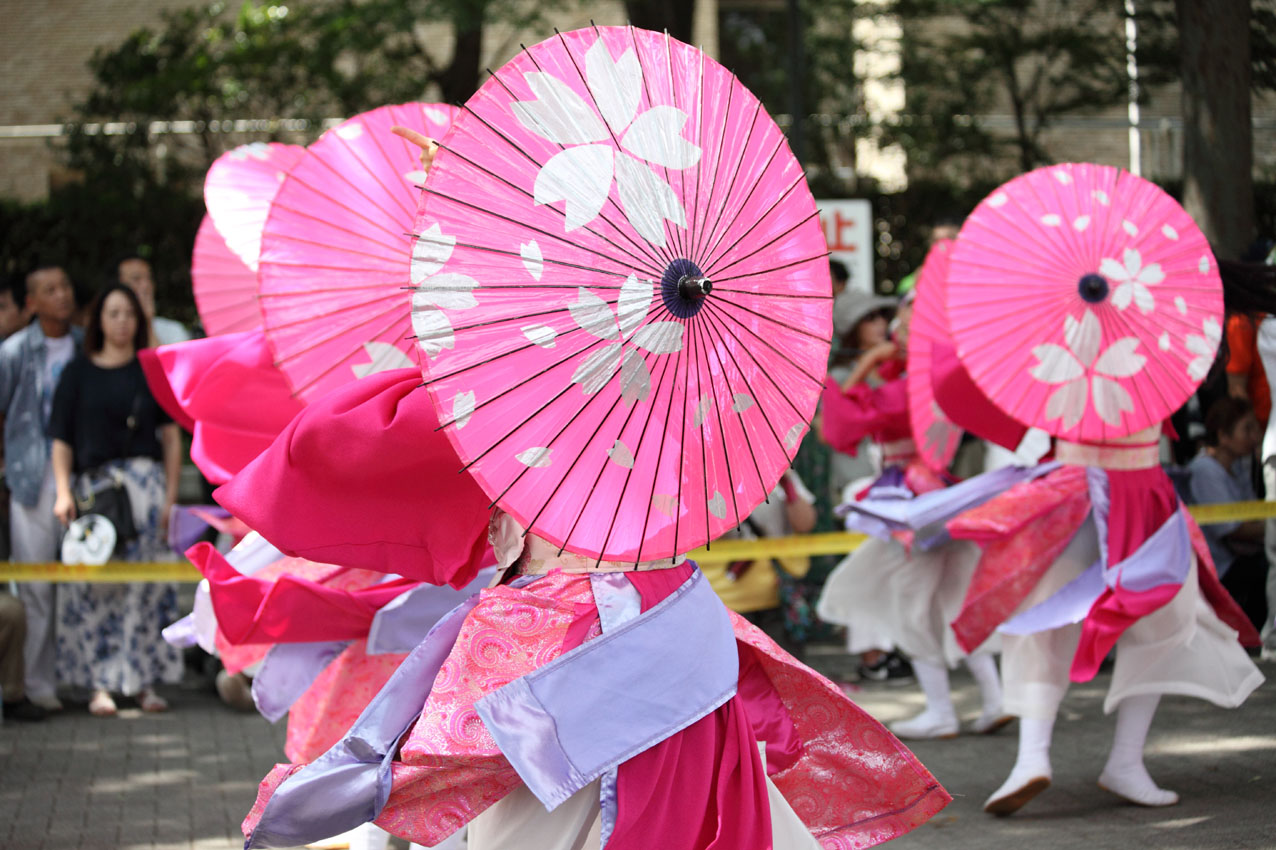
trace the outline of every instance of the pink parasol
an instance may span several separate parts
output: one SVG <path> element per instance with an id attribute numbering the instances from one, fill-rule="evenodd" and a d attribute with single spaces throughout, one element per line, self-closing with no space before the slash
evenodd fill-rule
<path id="1" fill-rule="evenodd" d="M 288 171 L 304 153 L 304 148 L 289 144 L 257 142 L 236 147 L 219 157 L 208 170 L 204 186 L 205 206 L 231 252 L 253 271 L 257 270 L 263 228 L 273 199 Z"/>
<path id="2" fill-rule="evenodd" d="M 565 32 L 526 50 L 490 78 L 467 104 L 440 148 L 427 181 L 412 260 L 413 325 L 425 356 L 427 385 L 458 454 L 486 492 L 525 527 L 575 554 L 621 561 L 657 559 L 687 551 L 738 525 L 769 492 L 797 451 L 821 391 L 832 328 L 827 249 L 802 169 L 757 99 L 719 63 L 668 36 L 622 26 Z"/>
<path id="3" fill-rule="evenodd" d="M 257 299 L 257 274 L 231 251 L 213 223 L 212 217 L 206 214 L 196 235 L 191 266 L 192 288 L 196 305 L 205 333 L 211 336 L 259 329 L 262 321 Z"/>
<path id="4" fill-rule="evenodd" d="M 1102 443 L 1160 422 L 1185 402 L 1208 371 L 1221 338 L 1222 297 L 1217 265 L 1203 235 L 1183 209 L 1157 186 L 1116 168 L 1089 164 L 1065 164 L 1039 169 L 1008 182 L 980 203 L 963 227 L 953 251 L 948 281 L 948 319 L 958 354 L 974 382 L 990 400 L 1021 422 L 1072 441 Z"/>
<path id="5" fill-rule="evenodd" d="M 935 341 L 947 341 L 949 336 L 946 316 L 945 291 L 952 241 L 945 239 L 935 243 L 928 252 L 918 275 L 909 332 L 907 356 L 907 379 L 910 425 L 920 456 L 932 468 L 941 471 L 946 470 L 956 453 L 964 431 L 949 419 L 936 400 L 932 384 L 932 346 Z"/>
<path id="6" fill-rule="evenodd" d="M 438 139 L 447 130 L 455 110 L 447 105 L 411 103 L 384 107 L 356 116 L 325 132 L 290 171 L 274 199 L 262 238 L 259 288 L 266 332 L 278 366 L 287 376 L 297 397 L 310 401 L 355 378 L 386 369 L 418 366 L 408 313 L 406 259 L 411 249 L 410 233 L 424 175 L 419 148 L 389 132 L 397 124 Z"/>

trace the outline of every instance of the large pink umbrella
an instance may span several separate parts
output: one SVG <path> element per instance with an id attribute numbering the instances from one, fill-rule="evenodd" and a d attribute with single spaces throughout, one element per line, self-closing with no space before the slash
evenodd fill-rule
<path id="1" fill-rule="evenodd" d="M 212 164 L 205 178 L 204 191 L 205 204 L 209 215 L 231 252 L 253 271 L 257 270 L 263 229 L 272 201 L 286 174 L 304 152 L 304 148 L 291 144 L 255 142 L 237 147 L 223 154 Z"/>
<path id="2" fill-rule="evenodd" d="M 209 215 L 205 215 L 196 235 L 191 264 L 192 288 L 196 305 L 205 333 L 209 336 L 260 329 L 262 320 L 257 300 L 257 273 L 231 251 Z"/>
<path id="3" fill-rule="evenodd" d="M 325 132 L 290 171 L 275 197 L 262 237 L 259 288 L 266 332 L 280 369 L 286 374 L 297 396 L 309 401 L 346 382 L 383 369 L 418 366 L 407 306 L 407 263 L 414 215 L 425 176 L 421 168 L 419 148 L 389 132 L 397 124 L 438 139 L 445 133 L 456 109 L 447 105 L 410 103 L 383 107 L 358 115 Z"/>
<path id="4" fill-rule="evenodd" d="M 1019 421 L 1072 441 L 1103 443 L 1162 421 L 1185 402 L 1208 371 L 1221 338 L 1222 296 L 1216 262 L 1203 235 L 1183 209 L 1157 186 L 1114 167 L 1075 163 L 1045 167 L 1013 179 L 983 200 L 965 223 L 954 247 L 948 281 L 948 319 L 958 354 L 973 380 L 988 398 Z"/>
<path id="5" fill-rule="evenodd" d="M 491 77 L 467 104 L 443 143 L 427 181 L 412 259 L 413 325 L 424 354 L 427 385 L 459 455 L 487 493 L 525 527 L 567 549 L 591 557 L 630 561 L 667 557 L 702 544 L 741 522 L 772 488 L 797 451 L 821 391 L 831 334 L 831 291 L 825 242 L 801 167 L 758 100 L 722 66 L 693 48 L 657 33 L 619 26 L 566 32 L 526 50 Z"/>
<path id="6" fill-rule="evenodd" d="M 949 419 L 936 400 L 932 384 L 932 348 L 935 341 L 945 342 L 949 338 L 946 314 L 946 281 L 953 242 L 944 238 L 931 247 L 918 274 L 907 348 L 907 372 L 910 426 L 920 455 L 927 464 L 937 470 L 946 470 L 956 453 L 964 431 Z"/>

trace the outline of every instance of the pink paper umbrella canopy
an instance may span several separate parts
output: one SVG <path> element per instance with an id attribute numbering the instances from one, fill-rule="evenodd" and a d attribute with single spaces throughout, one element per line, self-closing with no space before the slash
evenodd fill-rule
<path id="1" fill-rule="evenodd" d="M 205 333 L 210 336 L 260 329 L 262 320 L 257 300 L 257 274 L 231 251 L 214 225 L 211 216 L 205 215 L 195 238 L 191 269 L 192 285 L 195 302 Z"/>
<path id="2" fill-rule="evenodd" d="M 383 107 L 358 115 L 327 131 L 292 168 L 276 196 L 263 233 L 259 286 L 266 333 L 280 369 L 286 374 L 297 396 L 308 402 L 356 378 L 387 369 L 417 366 L 420 358 L 412 334 L 406 286 L 413 222 L 424 179 L 418 147 L 390 133 L 396 124 L 438 139 L 446 132 L 456 109 L 440 104 L 410 103 Z"/>
<path id="3" fill-rule="evenodd" d="M 204 188 L 205 205 L 214 224 L 229 248 L 250 270 L 257 271 L 263 230 L 272 201 L 289 169 L 299 160 L 305 149 L 296 145 L 257 142 L 236 147 L 219 157 L 210 168 L 206 176 Z"/>
<path id="4" fill-rule="evenodd" d="M 490 78 L 459 115 L 427 179 L 412 261 L 413 327 L 426 354 L 426 383 L 460 457 L 488 494 L 526 528 L 577 554 L 624 562 L 667 557 L 708 542 L 742 521 L 773 487 L 799 447 L 822 388 L 832 329 L 827 249 L 801 168 L 757 99 L 717 62 L 663 34 L 606 26 L 564 33 L 526 50 Z"/>
<path id="5" fill-rule="evenodd" d="M 952 255 L 947 297 L 949 325 L 959 356 L 975 383 L 996 405 L 1020 421 L 1074 442 L 1102 443 L 1161 422 L 1187 400 L 1211 367 L 1222 333 L 1222 294 L 1217 265 L 1204 237 L 1186 212 L 1157 186 L 1119 169 L 1091 164 L 1061 164 L 1016 177 L 983 200 L 963 226 Z"/>
<path id="6" fill-rule="evenodd" d="M 953 241 L 945 239 L 935 243 L 928 253 L 919 272 L 908 338 L 907 363 L 907 384 L 911 430 L 920 455 L 928 465 L 937 470 L 946 470 L 954 457 L 964 432 L 949 419 L 936 400 L 932 385 L 932 343 L 937 340 L 943 342 L 949 338 L 945 308 L 946 280 Z"/>

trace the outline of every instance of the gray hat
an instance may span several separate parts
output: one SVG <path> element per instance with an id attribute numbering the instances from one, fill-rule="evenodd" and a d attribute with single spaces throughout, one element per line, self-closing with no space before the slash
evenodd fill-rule
<path id="1" fill-rule="evenodd" d="M 877 296 L 848 288 L 834 299 L 833 310 L 833 322 L 835 335 L 839 338 L 845 335 L 858 323 L 871 314 L 880 310 L 897 307 L 897 299 L 891 297 Z"/>

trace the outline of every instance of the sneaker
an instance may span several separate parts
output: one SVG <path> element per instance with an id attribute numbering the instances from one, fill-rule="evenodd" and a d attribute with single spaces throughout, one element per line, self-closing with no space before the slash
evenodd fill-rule
<path id="1" fill-rule="evenodd" d="M 50 712 L 25 697 L 20 700 L 3 703 L 2 715 L 5 720 L 11 720 L 27 722 L 36 722 L 45 720 Z"/>
<path id="2" fill-rule="evenodd" d="M 866 680 L 902 684 L 915 680 L 913 669 L 907 659 L 895 652 L 890 652 L 874 665 L 860 665 L 858 672 L 861 678 Z"/>

